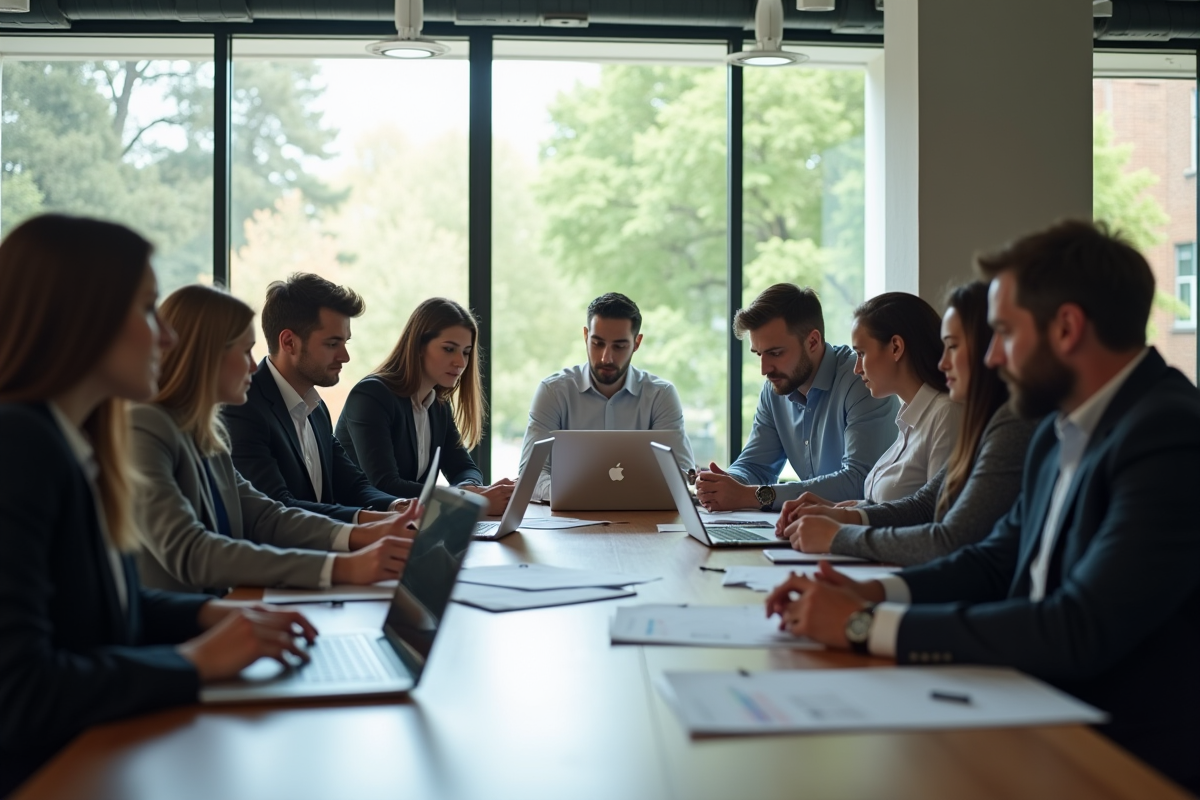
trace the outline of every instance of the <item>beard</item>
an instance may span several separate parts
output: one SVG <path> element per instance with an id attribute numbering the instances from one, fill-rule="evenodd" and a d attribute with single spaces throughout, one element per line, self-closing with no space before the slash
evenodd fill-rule
<path id="1" fill-rule="evenodd" d="M 1031 419 L 1040 418 L 1060 409 L 1062 403 L 1075 387 L 1077 375 L 1055 357 L 1044 337 L 1022 370 L 1024 376 L 1018 379 L 1002 366 L 999 373 L 1009 388 L 1014 408 L 1021 416 Z"/>
<path id="2" fill-rule="evenodd" d="M 611 367 L 614 371 L 606 375 L 599 372 L 597 364 L 589 362 L 589 371 L 592 379 L 596 384 L 605 385 L 610 385 L 618 383 L 624 380 L 629 368 L 630 364 L 627 363 L 624 367 L 618 367 L 615 365 L 600 365 L 598 366 Z"/>
<path id="3" fill-rule="evenodd" d="M 795 370 L 789 375 L 777 372 L 768 373 L 765 377 L 769 380 L 774 381 L 785 379 L 784 384 L 772 383 L 772 389 L 778 395 L 784 396 L 789 395 L 809 381 L 814 370 L 812 359 L 804 352 L 800 352 L 800 361 Z"/>
<path id="4" fill-rule="evenodd" d="M 328 371 L 331 364 L 322 365 L 317 359 L 312 357 L 307 347 L 302 347 L 299 360 L 296 369 L 298 374 L 306 381 L 318 387 L 328 387 L 336 385 L 340 379 L 340 373 Z"/>

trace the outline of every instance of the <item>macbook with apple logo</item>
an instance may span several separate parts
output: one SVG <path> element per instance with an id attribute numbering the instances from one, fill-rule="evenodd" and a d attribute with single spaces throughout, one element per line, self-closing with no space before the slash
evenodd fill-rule
<path id="1" fill-rule="evenodd" d="M 683 432 L 667 430 L 643 431 L 612 431 L 577 430 L 553 432 L 554 442 L 550 457 L 551 491 L 550 503 L 552 511 L 669 510 L 674 509 L 674 502 L 650 448 L 651 441 L 665 441 L 678 446 L 683 444 Z M 684 467 L 677 464 L 682 481 Z"/>

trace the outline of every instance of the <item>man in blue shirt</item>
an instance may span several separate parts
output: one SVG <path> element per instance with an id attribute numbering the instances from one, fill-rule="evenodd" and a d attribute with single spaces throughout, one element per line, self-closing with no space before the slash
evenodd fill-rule
<path id="1" fill-rule="evenodd" d="M 697 496 L 704 507 L 711 511 L 744 508 L 779 509 L 783 502 L 810 491 L 835 502 L 862 498 L 865 476 L 896 437 L 894 398 L 874 399 L 854 370 L 856 355 L 850 347 L 825 343 L 822 308 L 815 291 L 790 284 L 777 284 L 763 291 L 749 306 L 736 312 L 733 329 L 740 340 L 749 336 L 752 352 L 760 358 L 762 373 L 766 378 L 747 445 L 727 471 L 714 464 L 697 478 Z M 785 484 L 777 483 L 786 460 L 801 480 Z"/>
<path id="2" fill-rule="evenodd" d="M 677 391 L 670 382 L 631 366 L 632 357 L 642 342 L 640 311 L 635 303 L 623 294 L 609 293 L 595 299 L 588 307 L 587 324 L 583 330 L 588 353 L 587 363 L 565 369 L 543 380 L 539 386 L 532 401 L 519 469 L 524 470 L 536 441 L 547 438 L 556 430 L 660 430 L 679 431 L 682 444 L 676 451 L 681 470 L 694 469 L 694 460 L 685 434 L 682 407 Z M 533 500 L 544 501 L 550 498 L 550 462 L 548 461 L 535 489 Z"/>

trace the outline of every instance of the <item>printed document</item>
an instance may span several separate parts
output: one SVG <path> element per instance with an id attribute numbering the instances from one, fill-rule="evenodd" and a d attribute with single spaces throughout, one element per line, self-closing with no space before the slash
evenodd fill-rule
<path id="1" fill-rule="evenodd" d="M 660 604 L 619 607 L 609 630 L 612 643 L 744 648 L 781 647 L 808 649 L 822 649 L 822 645 L 805 638 L 799 638 L 778 630 L 779 618 L 767 619 L 763 605 L 735 606 L 685 606 Z"/>

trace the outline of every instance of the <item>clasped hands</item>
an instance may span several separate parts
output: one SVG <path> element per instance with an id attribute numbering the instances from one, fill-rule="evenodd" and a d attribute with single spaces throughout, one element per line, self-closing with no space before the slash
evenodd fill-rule
<path id="1" fill-rule="evenodd" d="M 862 518 L 853 507 L 854 501 L 834 503 L 810 492 L 806 492 L 799 497 L 784 503 L 775 530 L 777 538 L 789 540 L 795 550 L 808 553 L 829 553 L 834 538 L 843 524 L 859 524 Z"/>
<path id="2" fill-rule="evenodd" d="M 845 634 L 846 623 L 852 614 L 873 603 L 885 600 L 883 586 L 877 581 L 859 582 L 836 570 L 827 562 L 821 562 L 812 577 L 794 573 L 768 595 L 765 605 L 767 617 L 780 616 L 780 630 L 788 632 L 795 636 L 805 636 L 828 647 L 850 649 Z"/>

